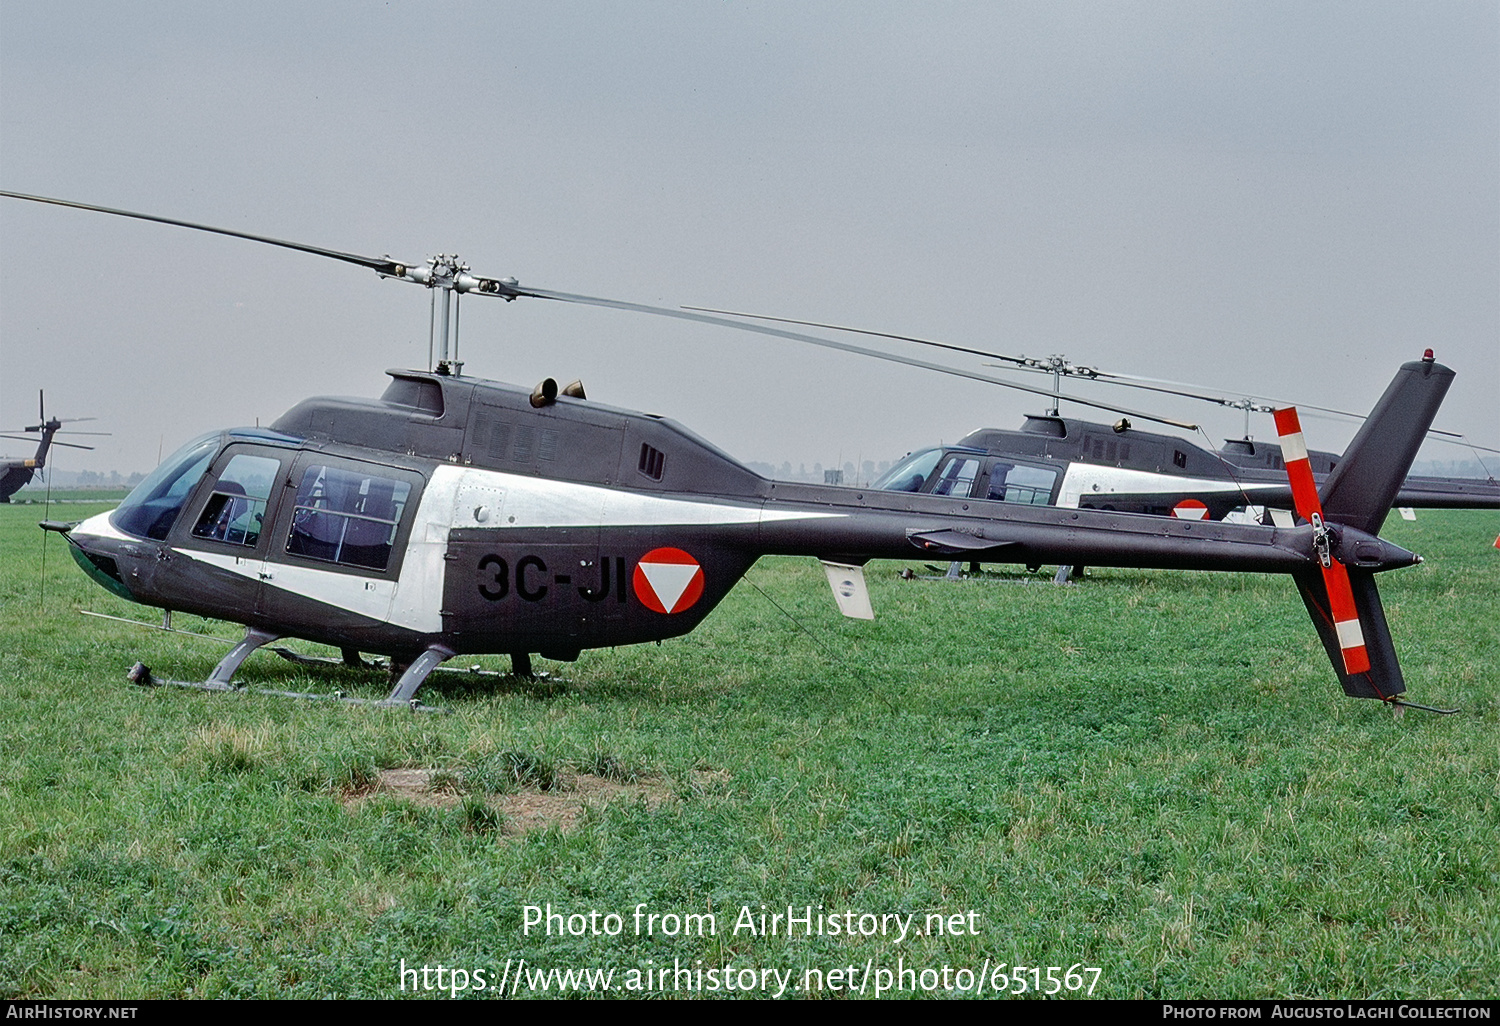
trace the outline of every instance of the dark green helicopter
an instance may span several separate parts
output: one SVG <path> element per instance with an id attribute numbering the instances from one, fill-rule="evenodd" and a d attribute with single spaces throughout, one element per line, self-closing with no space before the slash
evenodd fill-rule
<path id="1" fill-rule="evenodd" d="M 362 653 L 384 653 L 401 672 L 385 704 L 408 704 L 434 668 L 458 654 L 509 653 L 518 672 L 528 672 L 531 653 L 568 661 L 586 649 L 666 639 L 692 631 L 761 555 L 806 555 L 822 560 L 842 612 L 865 619 L 872 615 L 860 568 L 871 559 L 917 557 L 1290 574 L 1300 592 L 1346 693 L 1402 706 L 1405 688 L 1373 575 L 1422 561 L 1376 535 L 1454 375 L 1430 357 L 1404 364 L 1320 492 L 1293 480 L 1302 524 L 1290 528 L 1189 521 L 963 497 L 768 481 L 674 421 L 591 402 L 579 383 L 560 390 L 551 378 L 531 389 L 465 376 L 449 348 L 458 297 L 532 298 L 589 304 L 745 327 L 722 318 L 539 289 L 474 275 L 455 257 L 436 257 L 419 266 L 131 212 L 4 192 L 3 196 L 125 216 L 248 239 L 351 263 L 435 290 L 437 359 L 431 371 L 396 370 L 380 398 L 308 398 L 264 429 L 230 429 L 195 438 L 165 460 L 117 509 L 76 524 L 43 525 L 64 534 L 79 565 L 105 588 L 136 603 L 241 623 L 247 632 L 200 687 L 231 691 L 234 674 L 249 653 L 280 638 L 300 638 L 341 648 L 351 663 Z"/>
<path id="2" fill-rule="evenodd" d="M 74 418 L 67 420 L 46 417 L 44 392 L 39 391 L 39 420 L 37 424 L 17 429 L 16 433 L 3 433 L 0 437 L 30 440 L 29 435 L 38 437 L 36 453 L 30 458 L 0 460 L 0 503 L 8 503 L 12 495 L 32 481 L 34 476 L 45 471 L 47 453 L 54 446 L 92 450 L 91 446 L 56 440 L 55 436 L 63 430 L 63 424 L 89 420 L 94 418 Z M 72 431 L 63 433 L 94 435 L 105 433 Z"/>

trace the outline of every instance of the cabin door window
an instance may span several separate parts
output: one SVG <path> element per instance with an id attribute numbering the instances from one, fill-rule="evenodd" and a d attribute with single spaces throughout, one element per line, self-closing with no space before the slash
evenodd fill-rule
<path id="1" fill-rule="evenodd" d="M 932 489 L 932 494 L 936 495 L 968 497 L 981 462 L 977 458 L 965 457 L 950 457 L 943 467 Z"/>
<path id="2" fill-rule="evenodd" d="M 409 483 L 375 474 L 315 464 L 306 468 L 299 485 L 286 552 L 312 559 L 378 571 L 387 569 L 400 521 L 412 491 Z"/>

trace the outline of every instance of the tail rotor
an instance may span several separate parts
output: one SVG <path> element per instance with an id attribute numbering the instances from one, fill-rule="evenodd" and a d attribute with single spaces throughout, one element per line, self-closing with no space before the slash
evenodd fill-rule
<path id="1" fill-rule="evenodd" d="M 1275 417 L 1296 511 L 1310 525 L 1318 567 L 1301 570 L 1292 575 L 1347 696 L 1373 698 L 1398 706 L 1412 705 L 1397 698 L 1407 690 L 1374 578 L 1380 551 L 1396 548 L 1375 537 L 1454 376 L 1451 370 L 1435 363 L 1430 349 L 1421 361 L 1403 365 L 1318 495 L 1297 413 L 1291 408 L 1276 410 Z M 1411 563 L 1421 558 L 1405 552 Z M 1413 706 L 1439 712 L 1455 711 Z"/>

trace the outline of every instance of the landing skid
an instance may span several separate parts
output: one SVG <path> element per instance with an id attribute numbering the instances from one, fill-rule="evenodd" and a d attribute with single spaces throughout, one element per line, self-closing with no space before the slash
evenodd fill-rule
<path id="1" fill-rule="evenodd" d="M 405 706 L 415 711 L 430 711 L 430 707 L 423 706 L 414 696 L 433 669 L 456 653 L 444 646 L 431 645 L 405 667 L 390 694 L 382 702 L 351 698 L 340 692 L 333 696 L 252 688 L 257 693 L 298 698 L 331 698 L 350 703 L 389 707 Z M 237 691 L 246 689 L 232 683 L 233 676 L 247 657 L 258 649 L 280 639 L 280 635 L 252 627 L 247 629 L 245 636 L 223 657 L 205 682 L 184 682 L 155 678 L 144 664 L 138 662 L 127 675 L 134 683 L 145 685 L 162 683 L 213 691 Z M 310 661 L 323 662 L 316 657 L 308 657 L 283 649 L 278 654 L 295 662 Z M 364 665 L 357 652 L 344 650 L 342 663 L 348 665 L 357 662 Z"/>
<path id="2" fill-rule="evenodd" d="M 236 644 L 231 639 L 170 627 L 169 614 L 164 615 L 163 624 L 156 624 L 125 617 L 110 615 L 87 610 L 78 610 L 83 615 L 124 623 L 139 627 L 213 641 L 217 643 L 231 645 Z"/>
<path id="3" fill-rule="evenodd" d="M 529 653 L 511 653 L 512 669 L 509 673 L 486 669 L 477 664 L 467 667 L 450 667 L 439 665 L 456 654 L 442 646 L 433 646 L 410 664 L 399 665 L 389 660 L 366 660 L 356 649 L 344 648 L 339 658 L 309 655 L 280 645 L 269 645 L 282 636 L 252 628 L 238 641 L 171 627 L 170 612 L 164 613 L 162 624 L 82 610 L 85 615 L 126 623 L 139 627 L 197 638 L 231 646 L 231 650 L 217 665 L 206 682 L 187 682 L 157 677 L 142 663 L 136 663 L 127 676 L 133 682 L 147 687 L 160 684 L 214 691 L 251 691 L 262 694 L 311 699 L 333 699 L 348 703 L 386 707 L 409 706 L 417 711 L 443 711 L 422 704 L 412 696 L 433 672 L 474 677 L 554 681 L 558 679 L 544 672 L 534 673 Z M 270 689 L 248 689 L 232 683 L 233 676 L 247 657 L 261 647 L 287 661 L 301 665 L 330 666 L 358 670 L 362 669 L 400 671 L 400 676 L 388 698 L 380 701 L 352 698 L 340 691 L 329 694 L 294 692 Z"/>
<path id="4" fill-rule="evenodd" d="M 356 650 L 345 650 L 341 658 L 308 655 L 280 646 L 272 646 L 265 649 L 294 664 L 328 666 L 352 669 L 392 670 L 394 664 L 388 660 L 365 660 Z M 496 678 L 513 678 L 545 680 L 553 679 L 550 674 L 532 672 L 529 656 L 513 657 L 513 669 L 509 672 L 487 669 L 477 663 L 467 667 L 434 666 L 430 672 L 471 677 Z"/>
<path id="5" fill-rule="evenodd" d="M 271 645 L 265 651 L 274 652 L 289 662 L 308 666 L 338 666 L 344 669 L 363 669 L 390 670 L 391 663 L 383 658 L 366 658 L 355 648 L 343 648 L 341 657 L 335 658 L 330 655 L 309 655 L 281 645 Z M 434 673 L 461 673 L 466 676 L 514 676 L 541 681 L 555 681 L 561 677 L 545 672 L 531 672 L 531 656 L 526 652 L 512 652 L 510 659 L 511 671 L 485 669 L 477 663 L 467 666 L 434 666 Z M 164 613 L 160 624 L 149 624 L 142 619 L 95 612 L 91 609 L 79 609 L 84 616 L 96 616 L 100 619 L 112 619 L 116 622 L 182 636 L 210 640 L 218 645 L 238 645 L 235 639 L 171 626 L 171 613 Z"/>
<path id="6" fill-rule="evenodd" d="M 213 681 L 191 682 L 159 677 L 153 674 L 151 669 L 138 661 L 126 675 L 132 683 L 145 687 L 166 686 L 220 692 L 238 692 L 312 700 L 332 700 L 349 704 L 387 708 L 401 707 L 403 703 L 393 702 L 388 698 L 384 700 L 376 700 L 351 697 L 340 691 L 329 694 L 299 692 L 221 684 Z M 415 697 L 403 704 L 413 712 L 442 713 L 446 710 L 424 704 Z"/>
<path id="7" fill-rule="evenodd" d="M 341 658 L 315 656 L 297 652 L 283 646 L 271 646 L 266 650 L 294 664 L 308 665 L 331 666 L 352 669 L 365 669 L 382 670 L 389 669 L 390 662 L 379 660 L 367 661 L 357 651 L 347 649 Z"/>
<path id="8" fill-rule="evenodd" d="M 930 564 L 923 564 L 930 574 L 917 574 L 908 570 L 901 572 L 902 579 L 909 580 L 940 581 L 991 584 L 1008 584 L 1031 585 L 1047 579 L 1050 583 L 1072 586 L 1081 579 L 1070 566 L 1059 567 L 1057 575 L 1049 578 L 1044 575 L 1021 574 L 987 570 L 963 571 L 959 562 L 945 568 Z M 956 573 L 955 566 L 960 567 Z"/>
<path id="9" fill-rule="evenodd" d="M 295 664 L 326 666 L 350 669 L 389 670 L 393 666 L 389 660 L 377 659 L 369 660 L 350 649 L 342 658 L 309 655 L 292 650 L 283 646 L 270 646 L 265 650 Z M 479 664 L 463 667 L 445 665 L 434 667 L 432 672 L 473 677 L 496 678 L 553 679 L 546 672 L 536 673 L 530 671 L 528 662 L 525 670 L 517 669 L 506 671 L 487 669 Z"/>

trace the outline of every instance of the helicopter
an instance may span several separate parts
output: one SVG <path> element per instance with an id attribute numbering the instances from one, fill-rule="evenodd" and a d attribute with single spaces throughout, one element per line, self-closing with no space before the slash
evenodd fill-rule
<path id="1" fill-rule="evenodd" d="M 1293 502 L 1280 446 L 1251 438 L 1250 413 L 1274 413 L 1278 406 L 1294 405 L 1357 419 L 1357 414 L 1304 404 L 1265 404 L 1254 397 L 1222 398 L 1197 387 L 1116 373 L 1074 363 L 1063 356 L 1035 357 L 1011 356 L 925 339 L 825 323 L 690 306 L 703 313 L 876 336 L 1005 361 L 1015 369 L 1052 375 L 1051 407 L 1045 413 L 1026 415 L 1019 430 L 980 428 L 951 444 L 909 452 L 869 486 L 876 489 L 909 491 L 1184 518 L 1221 520 L 1248 508 L 1290 527 Z M 1077 377 L 1206 401 L 1244 411 L 1246 422 L 1243 438 L 1227 439 L 1222 449 L 1207 449 L 1180 436 L 1138 429 L 1129 418 L 1142 416 L 1109 404 L 1089 401 L 1088 405 L 1127 414 L 1110 425 L 1061 415 L 1060 400 L 1085 401 L 1060 394 L 1063 377 Z M 1404 480 L 1392 502 L 1396 508 L 1459 508 L 1500 509 L 1500 480 L 1412 475 Z M 1309 449 L 1307 455 L 1317 484 L 1337 467 L 1337 454 Z M 1152 415 L 1155 420 L 1187 430 L 1201 430 L 1198 425 Z"/>
<path id="2" fill-rule="evenodd" d="M 415 695 L 436 667 L 460 654 L 510 654 L 516 674 L 529 673 L 531 654 L 568 662 L 584 650 L 668 639 L 691 632 L 762 555 L 810 556 L 821 560 L 841 613 L 861 620 L 874 616 L 861 568 L 871 560 L 928 556 L 1127 567 L 1282 573 L 1292 576 L 1346 694 L 1406 707 L 1405 687 L 1373 575 L 1421 563 L 1421 557 L 1377 537 L 1393 498 L 1455 374 L 1430 356 L 1403 365 L 1319 494 L 1304 458 L 1286 461 L 1302 525 L 1290 528 L 1171 520 L 1112 512 L 769 480 L 672 420 L 589 401 L 580 382 L 561 388 L 549 377 L 532 389 L 469 377 L 448 354 L 460 296 L 552 299 L 683 317 L 679 311 L 556 292 L 474 275 L 454 256 L 433 257 L 422 266 L 86 204 L 0 192 L 2 196 L 142 219 L 257 241 L 355 264 L 433 289 L 435 360 L 431 370 L 393 370 L 380 398 L 314 397 L 296 405 L 266 428 L 232 428 L 194 438 L 163 462 L 115 510 L 75 523 L 48 522 L 89 577 L 130 602 L 242 624 L 245 634 L 198 687 L 237 691 L 233 677 L 250 653 L 284 637 L 336 646 L 352 664 L 365 652 L 391 656 L 394 686 L 382 705 L 420 707 Z M 1302 446 L 1293 410 L 1282 445 Z"/>
<path id="3" fill-rule="evenodd" d="M 0 503 L 9 503 L 11 496 L 29 483 L 36 474 L 45 470 L 47 452 L 54 445 L 89 450 L 94 447 L 54 439 L 65 423 L 90 420 L 94 418 L 76 418 L 66 421 L 55 418 L 48 419 L 45 413 L 44 392 L 39 391 L 39 424 L 17 429 L 21 432 L 40 435 L 37 449 L 33 457 L 25 459 L 12 459 L 0 460 Z M 0 435 L 5 438 L 25 438 L 20 434 L 5 433 Z M 103 434 L 96 432 L 71 432 L 78 434 Z"/>
<path id="4" fill-rule="evenodd" d="M 1230 439 L 1220 451 L 1206 450 L 1178 436 L 1137 430 L 1124 418 L 1112 426 L 1050 413 L 1026 416 L 1020 430 L 978 429 L 951 445 L 920 450 L 905 457 L 870 487 L 966 495 L 1089 509 L 1101 509 L 1198 520 L 1220 520 L 1247 507 L 1260 507 L 1289 526 L 1292 496 L 1284 474 L 1285 460 L 1279 445 L 1248 439 Z M 1396 508 L 1500 508 L 1500 483 L 1495 480 L 1408 476 L 1392 500 Z M 1319 483 L 1338 465 L 1338 455 L 1309 449 L 1308 458 Z"/>

